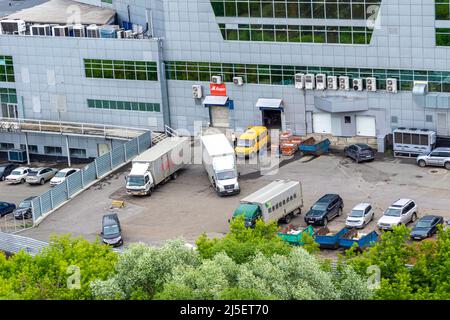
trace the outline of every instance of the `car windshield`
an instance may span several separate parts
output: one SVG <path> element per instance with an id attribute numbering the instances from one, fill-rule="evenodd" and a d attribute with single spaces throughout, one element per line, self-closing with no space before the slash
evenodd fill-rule
<path id="1" fill-rule="evenodd" d="M 427 221 L 419 221 L 416 226 L 418 228 L 427 228 L 431 226 L 431 222 L 433 222 L 429 220 Z"/>
<path id="2" fill-rule="evenodd" d="M 251 147 L 255 144 L 255 140 L 238 139 L 237 146 L 240 147 Z"/>
<path id="3" fill-rule="evenodd" d="M 30 208 L 31 206 L 31 202 L 29 201 L 24 201 L 20 203 L 19 208 Z"/>
<path id="4" fill-rule="evenodd" d="M 28 174 L 30 176 L 37 176 L 38 172 L 39 171 L 31 170 L 30 170 Z"/>
<path id="5" fill-rule="evenodd" d="M 364 215 L 364 211 L 362 210 L 352 210 L 350 214 L 350 217 L 363 217 Z"/>
<path id="6" fill-rule="evenodd" d="M 319 204 L 315 204 L 312 208 L 312 210 L 321 211 L 325 211 L 327 207 L 327 204 L 321 203 L 317 203 Z"/>
<path id="7" fill-rule="evenodd" d="M 225 172 L 221 172 L 217 173 L 217 179 L 220 180 L 234 179 L 236 176 L 234 171 L 223 171 Z"/>
<path id="8" fill-rule="evenodd" d="M 5 167 L 0 167 L 0 174 L 1 174 L 5 171 Z"/>
<path id="9" fill-rule="evenodd" d="M 401 215 L 401 210 L 396 208 L 389 208 L 385 211 L 384 215 L 387 216 L 400 217 Z"/>
<path id="10" fill-rule="evenodd" d="M 106 236 L 114 235 L 119 233 L 119 229 L 118 225 L 106 225 L 108 226 L 104 226 L 103 233 Z"/>
<path id="11" fill-rule="evenodd" d="M 143 186 L 144 184 L 144 177 L 140 176 L 129 176 L 128 179 L 128 185 L 131 186 Z"/>
<path id="12" fill-rule="evenodd" d="M 22 173 L 23 172 L 19 170 L 15 170 L 11 172 L 11 175 L 21 175 Z"/>
<path id="13" fill-rule="evenodd" d="M 67 172 L 64 172 L 60 171 L 54 176 L 60 178 L 65 177 Z"/>

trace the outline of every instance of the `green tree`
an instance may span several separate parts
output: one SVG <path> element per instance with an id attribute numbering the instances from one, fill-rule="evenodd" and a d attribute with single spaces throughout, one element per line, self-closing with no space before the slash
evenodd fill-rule
<path id="1" fill-rule="evenodd" d="M 92 294 L 89 284 L 93 279 L 107 279 L 113 271 L 117 258 L 116 254 L 108 247 L 98 241 L 91 243 L 81 238 L 71 238 L 69 234 L 61 237 L 53 237 L 48 247 L 44 248 L 42 252 L 33 257 L 23 251 L 6 259 L 2 253 L 0 256 L 0 299 L 92 299 Z M 77 278 L 79 278 L 79 289 Z"/>
<path id="2" fill-rule="evenodd" d="M 200 256 L 204 259 L 210 259 L 220 252 L 224 252 L 236 262 L 240 264 L 247 261 L 259 252 L 267 256 L 276 254 L 283 255 L 288 255 L 292 247 L 277 236 L 278 227 L 275 222 L 267 224 L 260 220 L 257 221 L 254 228 L 245 228 L 244 217 L 238 217 L 230 221 L 230 232 L 222 238 L 218 238 L 210 239 L 205 235 L 200 236 L 196 243 Z"/>

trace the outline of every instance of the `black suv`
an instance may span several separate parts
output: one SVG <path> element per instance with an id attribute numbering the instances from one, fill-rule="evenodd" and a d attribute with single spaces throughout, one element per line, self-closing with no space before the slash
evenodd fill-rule
<path id="1" fill-rule="evenodd" d="M 109 213 L 111 214 L 104 215 L 102 221 L 102 232 L 101 232 L 103 243 L 114 246 L 114 247 L 123 245 L 122 232 L 120 224 L 119 219 L 116 213 Z"/>
<path id="2" fill-rule="evenodd" d="M 335 194 L 326 194 L 317 201 L 310 209 L 305 216 L 305 222 L 308 224 L 318 225 L 322 225 L 326 226 L 330 220 L 342 214 L 344 205 L 342 199 L 339 195 Z"/>
<path id="3" fill-rule="evenodd" d="M 15 164 L 8 163 L 6 164 L 0 164 L 0 181 L 4 181 L 7 176 L 11 174 L 11 172 L 18 166 Z"/>
<path id="4" fill-rule="evenodd" d="M 358 163 L 362 161 L 373 160 L 374 160 L 375 156 L 375 152 L 372 148 L 365 144 L 360 143 L 362 144 L 356 144 L 345 147 L 344 152 L 346 154 L 344 155 L 353 159 Z"/>

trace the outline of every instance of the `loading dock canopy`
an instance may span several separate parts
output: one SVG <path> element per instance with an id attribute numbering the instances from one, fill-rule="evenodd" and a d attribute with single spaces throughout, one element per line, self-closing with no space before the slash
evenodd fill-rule
<path id="1" fill-rule="evenodd" d="M 277 99 L 259 98 L 256 103 L 256 107 L 260 108 L 261 109 L 278 109 L 283 110 L 282 103 L 283 105 L 283 103 L 282 99 Z"/>
<path id="2" fill-rule="evenodd" d="M 114 10 L 86 4 L 70 0 L 51 0 L 42 4 L 22 10 L 2 18 L 10 20 L 19 19 L 29 23 L 50 24 L 58 24 L 67 25 L 72 20 L 74 20 L 73 16 L 76 14 L 76 20 L 71 23 L 79 23 L 85 25 L 93 24 L 102 25 L 109 24 L 113 22 L 116 13 Z"/>
<path id="3" fill-rule="evenodd" d="M 323 97 L 315 96 L 314 101 L 315 107 L 323 111 L 331 113 L 355 112 L 364 111 L 368 111 L 368 100 L 367 98 L 352 96 L 327 96 Z"/>
<path id="4" fill-rule="evenodd" d="M 208 105 L 212 105 L 225 106 L 227 103 L 229 98 L 226 96 L 206 96 L 203 102 L 203 103 L 206 107 Z"/>

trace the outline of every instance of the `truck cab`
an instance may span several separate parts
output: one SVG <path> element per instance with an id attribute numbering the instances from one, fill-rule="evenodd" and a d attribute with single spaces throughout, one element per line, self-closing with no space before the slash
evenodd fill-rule
<path id="1" fill-rule="evenodd" d="M 126 178 L 126 186 L 127 194 L 134 195 L 149 195 L 154 187 L 153 179 L 148 169 L 148 164 L 141 163 L 143 164 L 134 164 L 130 173 Z"/>
<path id="2" fill-rule="evenodd" d="M 240 216 L 244 216 L 245 220 L 245 227 L 250 228 L 254 228 L 257 220 L 262 218 L 262 214 L 261 210 L 259 206 L 255 204 L 241 203 L 238 207 L 234 212 L 233 215 L 233 219 Z"/>
<path id="3" fill-rule="evenodd" d="M 240 193 L 240 187 L 238 181 L 238 174 L 235 165 L 235 160 L 233 155 L 228 155 L 213 159 L 214 177 L 213 179 L 216 190 L 220 195 L 225 195 L 236 194 Z"/>

